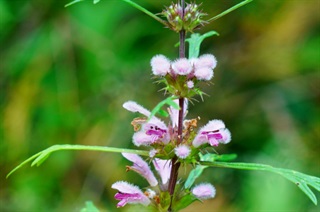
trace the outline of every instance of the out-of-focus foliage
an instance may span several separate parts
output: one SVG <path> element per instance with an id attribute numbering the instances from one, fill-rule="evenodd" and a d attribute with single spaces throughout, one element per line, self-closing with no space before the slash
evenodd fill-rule
<path id="1" fill-rule="evenodd" d="M 1 139 L 0 150 L 0 211 L 80 211 L 88 200 L 104 211 L 114 211 L 116 205 L 110 185 L 117 180 L 128 180 L 142 186 L 148 185 L 134 173 L 125 173 L 126 162 L 116 153 L 68 152 L 56 153 L 39 168 L 23 168 L 8 179 L 4 177 L 12 168 L 29 156 L 54 144 L 70 144 L 103 145 L 126 148 L 132 148 L 131 138 L 133 131 L 129 121 L 135 116 L 122 109 L 122 103 L 130 99 L 135 100 L 150 109 L 164 98 L 159 85 L 153 84 L 149 63 L 152 56 L 161 53 L 173 59 L 177 57 L 178 49 L 173 47 L 178 40 L 178 36 L 139 11 L 118 0 L 101 0 L 96 6 L 89 0 L 64 9 L 68 1 L 45 0 L 0 0 L 0 37 L 1 43 L 0 76 Z M 202 88 L 211 96 L 204 101 L 190 105 L 188 117 L 192 118 L 200 116 L 202 125 L 212 118 L 223 119 L 234 137 L 230 144 L 216 149 L 222 153 L 238 153 L 238 161 L 257 162 L 300 171 L 312 175 L 320 176 L 319 138 L 320 134 L 320 76 L 319 0 L 271 0 L 266 1 L 255 1 L 208 25 L 199 32 L 203 33 L 213 30 L 219 32 L 220 36 L 207 39 L 202 46 L 201 53 L 212 53 L 219 59 L 212 86 Z M 203 204 L 199 202 L 184 211 L 204 210 L 228 211 L 267 210 L 314 211 L 318 209 L 297 187 L 276 175 L 247 171 L 207 168 L 199 181 L 209 181 L 217 187 L 217 197 Z M 203 11 L 213 16 L 239 2 L 235 0 L 203 1 Z M 141 5 L 156 13 L 161 12 L 164 4 L 169 5 L 172 1 L 135 0 Z M 131 207 L 125 207 L 123 211 L 133 211 Z M 182 169 L 181 176 L 185 175 Z"/>

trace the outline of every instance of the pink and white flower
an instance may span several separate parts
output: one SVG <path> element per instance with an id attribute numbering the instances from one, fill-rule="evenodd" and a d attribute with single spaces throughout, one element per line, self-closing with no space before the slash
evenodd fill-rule
<path id="1" fill-rule="evenodd" d="M 194 147 L 198 147 L 203 144 L 207 143 L 211 145 L 212 146 L 217 146 L 220 144 L 218 143 L 226 144 L 230 142 L 231 140 L 231 134 L 229 130 L 225 128 L 225 125 L 223 121 L 219 120 L 213 120 L 208 122 L 205 126 L 201 128 L 193 141 L 193 145 Z"/>
<path id="2" fill-rule="evenodd" d="M 155 55 L 151 60 L 151 65 L 153 74 L 157 76 L 164 76 L 168 73 L 170 72 L 171 63 L 169 59 L 168 59 L 163 55 Z"/>
<path id="3" fill-rule="evenodd" d="M 148 181 L 151 186 L 156 186 L 158 183 L 153 173 L 147 163 L 139 156 L 135 154 L 127 153 L 122 153 L 123 156 L 130 161 L 133 162 L 133 166 L 129 166 L 128 169 L 131 170 L 132 170 L 138 173 L 142 176 Z"/>
<path id="4" fill-rule="evenodd" d="M 168 129 L 164 122 L 157 118 L 157 117 L 153 117 L 147 122 L 142 124 L 141 129 L 141 130 L 133 134 L 133 143 L 137 146 L 144 145 L 148 145 L 152 144 L 156 142 L 161 142 L 165 144 L 166 144 L 170 141 L 170 137 L 168 131 Z M 126 109 L 132 112 L 138 112 L 148 117 L 150 116 L 151 112 L 135 102 L 131 101 L 126 102 L 122 106 Z"/>
<path id="5" fill-rule="evenodd" d="M 172 66 L 173 74 L 176 75 L 187 75 L 192 71 L 192 67 L 191 64 L 188 59 L 184 58 L 181 58 L 177 59 L 177 60 L 173 62 Z"/>
<path id="6" fill-rule="evenodd" d="M 141 204 L 145 206 L 149 205 L 151 201 L 149 199 L 137 186 L 133 185 L 123 181 L 119 181 L 110 186 L 114 189 L 117 189 L 119 192 L 115 194 L 114 198 L 121 201 L 117 204 L 118 209 L 120 207 L 126 206 L 124 205 L 128 204 Z"/>
<path id="7" fill-rule="evenodd" d="M 199 199 L 203 200 L 206 199 L 213 198 L 215 196 L 216 192 L 214 186 L 208 183 L 203 183 L 196 186 L 192 189 L 192 194 Z"/>
<path id="8" fill-rule="evenodd" d="M 176 156 L 181 159 L 185 159 L 186 158 L 190 155 L 191 151 L 190 147 L 186 145 L 180 145 L 174 149 Z"/>

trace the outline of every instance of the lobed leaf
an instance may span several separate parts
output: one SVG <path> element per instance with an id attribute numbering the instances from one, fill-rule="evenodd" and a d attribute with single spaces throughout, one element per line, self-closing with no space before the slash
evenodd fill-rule
<path id="1" fill-rule="evenodd" d="M 199 56 L 201 43 L 202 43 L 204 39 L 210 37 L 214 35 L 220 35 L 215 31 L 211 31 L 206 33 L 202 35 L 201 35 L 198 33 L 196 33 L 192 34 L 190 38 L 186 39 L 187 42 L 189 42 L 189 59 L 193 58 L 197 58 Z"/>
<path id="2" fill-rule="evenodd" d="M 287 179 L 294 183 L 308 196 L 315 205 L 317 205 L 317 200 L 315 195 L 309 187 L 309 186 L 313 187 L 318 191 L 320 191 L 320 178 L 313 176 L 307 175 L 300 172 L 295 171 L 287 169 L 277 168 L 268 165 L 253 163 L 235 163 L 231 162 L 201 161 L 200 164 L 202 165 L 214 167 L 231 168 L 237 169 L 252 170 L 256 170 L 267 171 L 275 173 L 281 175 Z"/>
<path id="3" fill-rule="evenodd" d="M 140 150 L 126 149 L 112 147 L 98 146 L 75 145 L 74 145 L 65 144 L 63 145 L 55 145 L 48 148 L 32 156 L 21 163 L 10 172 L 7 176 L 7 178 L 16 171 L 26 164 L 34 160 L 31 165 L 32 166 L 36 165 L 38 166 L 42 164 L 50 155 L 52 153 L 57 151 L 68 150 L 76 150 L 97 151 L 107 152 L 122 153 L 132 153 L 145 156 L 149 156 L 149 152 L 147 151 Z"/>

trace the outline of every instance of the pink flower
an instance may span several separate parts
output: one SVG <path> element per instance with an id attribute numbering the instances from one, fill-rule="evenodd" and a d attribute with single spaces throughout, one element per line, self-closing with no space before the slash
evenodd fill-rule
<path id="1" fill-rule="evenodd" d="M 206 199 L 213 198 L 215 196 L 216 192 L 214 186 L 208 183 L 204 183 L 196 186 L 192 189 L 192 194 L 199 199 L 203 200 Z"/>
<path id="2" fill-rule="evenodd" d="M 170 65 L 170 60 L 168 59 L 163 55 L 155 55 L 151 60 L 151 65 L 153 74 L 157 76 L 164 76 L 168 73 L 170 72 L 170 68 L 171 64 Z"/>
<path id="3" fill-rule="evenodd" d="M 207 67 L 204 67 L 196 69 L 195 70 L 194 74 L 197 79 L 199 80 L 203 80 L 208 81 L 212 79 L 213 75 L 213 70 Z"/>
<path id="4" fill-rule="evenodd" d="M 130 161 L 133 162 L 133 166 L 128 167 L 129 170 L 132 170 L 138 173 L 142 176 L 148 181 L 151 186 L 156 186 L 158 183 L 153 173 L 147 163 L 139 156 L 135 154 L 127 153 L 122 153 L 123 156 Z"/>
<path id="5" fill-rule="evenodd" d="M 170 177 L 171 169 L 171 161 L 169 160 L 164 160 L 156 158 L 153 161 L 154 166 L 157 171 L 159 174 L 161 178 L 162 182 L 163 185 L 167 184 L 168 181 Z"/>
<path id="6" fill-rule="evenodd" d="M 196 69 L 205 68 L 214 69 L 216 67 L 217 63 L 217 61 L 215 57 L 211 54 L 205 54 L 201 56 L 195 61 L 195 65 L 194 63 Z"/>
<path id="7" fill-rule="evenodd" d="M 172 66 L 173 74 L 176 75 L 187 75 L 192 71 L 192 67 L 190 61 L 189 63 L 188 59 L 184 58 L 180 58 L 173 62 Z"/>
<path id="8" fill-rule="evenodd" d="M 156 142 L 161 142 L 165 144 L 169 143 L 170 137 L 168 131 L 168 129 L 164 122 L 163 122 L 159 119 L 157 117 L 153 117 L 147 122 L 142 124 L 140 131 L 134 133 L 133 138 L 133 143 L 137 146 L 144 145 L 148 145 L 152 144 Z M 138 112 L 146 116 L 150 116 L 151 112 L 135 102 L 131 101 L 126 102 L 122 106 L 126 109 L 132 112 Z"/>
<path id="9" fill-rule="evenodd" d="M 190 80 L 191 81 L 187 81 L 187 86 L 190 90 L 191 89 L 194 87 L 194 82 Z"/>
<path id="10" fill-rule="evenodd" d="M 184 159 L 189 156 L 189 155 L 191 151 L 190 147 L 189 147 L 185 145 L 180 145 L 174 149 L 175 153 L 178 158 Z"/>
<path id="11" fill-rule="evenodd" d="M 119 192 L 114 196 L 115 198 L 116 199 L 121 201 L 117 204 L 118 209 L 120 207 L 121 207 L 125 206 L 127 203 L 130 204 L 141 204 L 145 206 L 149 205 L 150 203 L 150 201 L 146 195 L 136 186 L 135 186 L 123 181 L 119 181 L 110 186 L 114 189 L 117 189 Z"/>
<path id="12" fill-rule="evenodd" d="M 212 146 L 218 146 L 220 142 L 221 143 L 225 144 L 230 142 L 231 140 L 231 134 L 229 130 L 225 128 L 225 124 L 220 120 L 213 120 L 208 122 L 205 126 L 201 128 L 193 141 L 193 145 L 194 147 L 198 147 L 204 143 L 208 143 Z"/>

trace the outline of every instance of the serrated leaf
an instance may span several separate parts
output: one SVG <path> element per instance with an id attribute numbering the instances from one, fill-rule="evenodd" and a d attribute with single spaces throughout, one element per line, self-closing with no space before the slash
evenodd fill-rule
<path id="1" fill-rule="evenodd" d="M 95 206 L 93 203 L 94 202 L 88 201 L 86 202 L 85 203 L 85 207 L 81 209 L 81 212 L 99 212 L 99 209 L 96 207 Z"/>
<path id="2" fill-rule="evenodd" d="M 206 33 L 202 35 L 201 35 L 198 33 L 196 33 L 192 34 L 190 38 L 186 39 L 187 42 L 189 42 L 189 59 L 193 58 L 197 58 L 199 56 L 201 43 L 202 43 L 204 39 L 210 37 L 214 35 L 220 35 L 215 31 L 211 31 Z"/>
<path id="3" fill-rule="evenodd" d="M 33 161 L 34 160 L 31 165 L 32 166 L 36 165 L 38 166 L 42 164 L 53 152 L 65 150 L 76 150 L 97 151 L 109 152 L 118 153 L 131 153 L 140 155 L 145 156 L 149 156 L 149 152 L 147 151 L 140 150 L 126 149 L 112 147 L 98 146 L 75 145 L 74 145 L 65 144 L 63 145 L 55 145 L 48 148 L 32 156 L 24 161 L 12 170 L 7 176 L 7 178 L 13 173 L 29 162 Z"/>
<path id="4" fill-rule="evenodd" d="M 316 206 L 317 204 L 317 200 L 315 195 L 309 187 L 310 186 L 314 187 L 317 191 L 320 191 L 320 178 L 313 176 L 307 175 L 303 173 L 287 169 L 280 168 L 276 168 L 269 165 L 260 164 L 252 163 L 242 163 L 220 162 L 209 162 L 203 161 L 199 163 L 202 165 L 214 167 L 232 168 L 236 169 L 253 170 L 257 170 L 273 172 L 283 176 L 284 177 L 297 185 L 311 200 Z"/>

